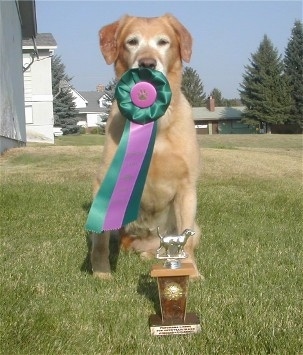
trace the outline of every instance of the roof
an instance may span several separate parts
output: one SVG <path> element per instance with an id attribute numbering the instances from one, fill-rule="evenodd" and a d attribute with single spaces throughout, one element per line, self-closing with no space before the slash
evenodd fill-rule
<path id="1" fill-rule="evenodd" d="M 100 107 L 99 104 L 99 100 L 104 94 L 104 93 L 96 91 L 79 91 L 78 93 L 86 100 L 87 100 L 88 103 L 86 108 L 82 108 L 76 109 L 80 112 L 78 113 L 97 112 L 105 112 L 105 109 Z"/>
<path id="2" fill-rule="evenodd" d="M 37 48 L 40 49 L 44 49 L 57 48 L 57 44 L 52 34 L 50 33 L 38 33 L 35 40 Z M 22 44 L 23 49 L 26 48 L 33 48 L 34 46 L 32 39 L 23 39 Z"/>
<path id="3" fill-rule="evenodd" d="M 76 89 L 71 86 L 70 85 L 68 82 L 67 84 L 72 92 L 73 92 L 73 96 L 75 96 L 75 95 L 82 99 L 85 103 L 86 104 L 88 104 L 88 102 Z"/>
<path id="4" fill-rule="evenodd" d="M 205 107 L 193 107 L 193 110 L 194 120 L 206 120 L 204 121 L 210 120 L 214 120 L 235 119 L 240 119 L 242 118 L 242 114 L 245 108 L 244 106 L 241 106 L 237 107 L 215 107 L 215 111 L 210 111 Z"/>

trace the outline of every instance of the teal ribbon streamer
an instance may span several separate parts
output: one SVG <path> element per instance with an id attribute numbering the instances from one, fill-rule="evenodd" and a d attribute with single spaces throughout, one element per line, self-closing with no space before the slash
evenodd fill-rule
<path id="1" fill-rule="evenodd" d="M 85 227 L 87 230 L 99 233 L 105 230 L 117 229 L 137 219 L 140 205 L 141 198 L 153 150 L 157 129 L 157 119 L 163 116 L 171 101 L 171 91 L 168 81 L 162 73 L 154 70 L 143 68 L 129 70 L 123 75 L 116 87 L 115 95 L 120 112 L 127 119 L 125 125 L 124 130 L 117 151 L 92 204 Z M 115 211 L 111 211 L 109 207 L 111 204 L 115 189 L 119 183 L 119 176 L 122 166 L 127 163 L 127 148 L 129 144 L 136 144 L 136 142 L 130 142 L 129 138 L 133 136 L 130 122 L 136 123 L 137 127 L 150 123 L 153 125 L 151 134 L 142 164 L 129 199 L 126 203 L 127 205 L 122 223 L 111 222 L 111 216 L 114 221 Z M 130 92 L 133 86 L 137 83 L 143 81 L 151 83 L 156 88 L 157 96 L 155 103 L 146 108 L 140 108 L 134 105 L 131 99 Z"/>
<path id="2" fill-rule="evenodd" d="M 120 170 L 125 156 L 126 148 L 128 140 L 129 132 L 129 121 L 126 121 L 126 126 L 124 129 L 117 151 L 101 185 L 96 196 L 93 201 L 88 217 L 85 228 L 87 230 L 99 233 L 103 230 L 103 225 L 107 211 L 107 209 L 110 199 L 115 187 L 117 178 L 117 174 Z"/>

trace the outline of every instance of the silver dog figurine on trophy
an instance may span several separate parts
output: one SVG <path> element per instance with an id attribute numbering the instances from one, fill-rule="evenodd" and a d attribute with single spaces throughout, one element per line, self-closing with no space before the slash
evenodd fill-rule
<path id="1" fill-rule="evenodd" d="M 187 256 L 184 250 L 184 247 L 189 237 L 196 233 L 189 229 L 185 229 L 181 235 L 170 235 L 164 236 L 160 235 L 159 226 L 157 229 L 160 240 L 160 247 L 156 250 L 156 259 L 166 259 L 167 261 L 164 265 L 169 268 L 177 268 L 181 266 L 180 259 L 186 258 Z M 164 249 L 164 254 L 162 253 Z M 174 261 L 172 265 L 171 262 Z"/>
<path id="2" fill-rule="evenodd" d="M 151 277 L 157 277 L 158 288 L 161 310 L 161 315 L 154 314 L 150 316 L 149 321 L 150 329 L 152 335 L 160 335 L 183 334 L 197 333 L 201 331 L 200 321 L 197 315 L 193 313 L 186 313 L 186 307 L 188 292 L 188 284 L 189 276 L 194 274 L 194 267 L 191 263 L 181 262 L 182 259 L 186 259 L 187 255 L 183 249 L 189 237 L 193 236 L 195 232 L 189 229 L 184 230 L 181 235 L 172 235 L 162 236 L 158 227 L 158 235 L 160 239 L 160 246 L 156 252 L 156 259 L 165 260 L 164 264 L 154 264 L 151 271 Z"/>

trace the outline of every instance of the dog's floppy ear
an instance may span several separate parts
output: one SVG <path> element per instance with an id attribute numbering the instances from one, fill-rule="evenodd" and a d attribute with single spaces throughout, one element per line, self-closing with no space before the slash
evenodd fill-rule
<path id="1" fill-rule="evenodd" d="M 119 21 L 117 21 L 108 25 L 107 25 L 100 29 L 99 34 L 100 48 L 105 60 L 107 64 L 111 64 L 116 60 L 118 55 L 118 51 L 116 37 L 116 33 L 119 25 Z"/>
<path id="2" fill-rule="evenodd" d="M 185 27 L 173 16 L 169 14 L 164 15 L 167 17 L 170 23 L 178 34 L 180 45 L 180 51 L 182 59 L 186 62 L 189 62 L 191 57 L 192 51 L 192 37 L 191 35 Z"/>

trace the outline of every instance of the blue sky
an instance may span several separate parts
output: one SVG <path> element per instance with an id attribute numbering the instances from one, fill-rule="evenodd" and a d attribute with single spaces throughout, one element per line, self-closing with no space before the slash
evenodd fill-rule
<path id="1" fill-rule="evenodd" d="M 171 13 L 179 19 L 192 34 L 194 41 L 193 53 L 191 61 L 188 65 L 197 71 L 203 83 L 207 95 L 215 87 L 222 91 L 223 97 L 230 98 L 239 97 L 238 91 L 245 65 L 249 64 L 249 58 L 257 49 L 265 33 L 283 56 L 295 20 L 302 20 L 302 1 L 168 1 L 149 1 L 145 0 L 129 1 L 54 1 L 36 0 L 38 32 L 51 32 L 56 40 L 58 47 L 55 53 L 61 56 L 62 60 L 66 67 L 66 73 L 73 77 L 72 84 L 78 91 L 85 91 L 94 90 L 98 84 L 107 84 L 114 76 L 113 66 L 107 66 L 99 50 L 98 37 L 98 32 L 101 27 L 116 20 L 125 14 L 148 17 L 162 15 L 167 12 Z"/>

